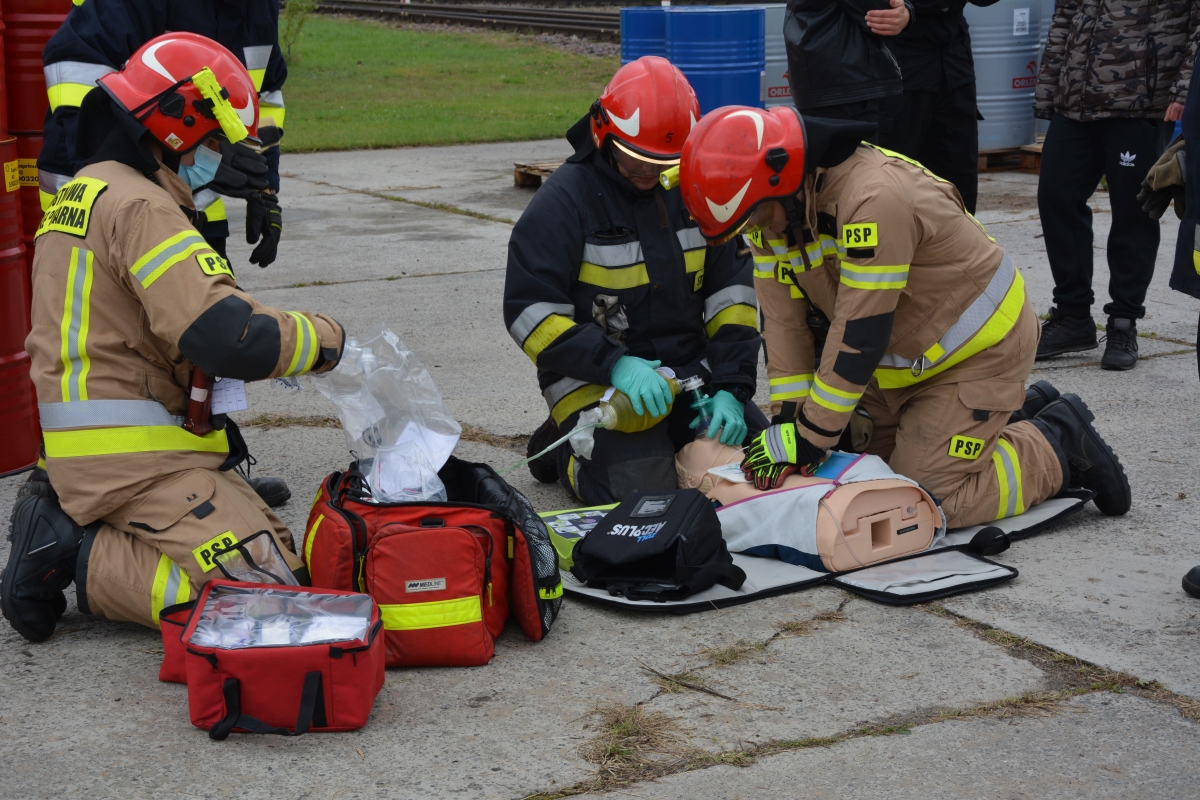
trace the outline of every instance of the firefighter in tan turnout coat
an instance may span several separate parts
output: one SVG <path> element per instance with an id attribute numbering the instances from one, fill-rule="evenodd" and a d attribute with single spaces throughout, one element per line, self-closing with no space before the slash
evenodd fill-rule
<path id="1" fill-rule="evenodd" d="M 58 192 L 37 233 L 32 331 L 26 342 L 38 397 L 47 466 L 23 487 L 13 511 L 10 558 L 0 581 L 3 614 L 25 638 L 37 641 L 49 637 L 66 607 L 64 591 L 74 579 L 82 612 L 155 626 L 161 609 L 196 595 L 196 587 L 217 575 L 214 552 L 264 530 L 275 537 L 279 556 L 302 583 L 305 575 L 288 530 L 238 474 L 228 470 L 246 456 L 234 424 L 200 435 L 182 427 L 194 365 L 206 375 L 252 380 L 332 369 L 340 356 L 344 333 L 329 316 L 268 308 L 238 289 L 227 261 L 213 251 L 191 222 L 192 188 L 205 183 L 215 137 L 254 141 L 258 98 L 246 69 L 218 43 L 193 34 L 167 34 L 144 45 L 119 72 L 105 76 L 83 102 L 80 149 L 89 164 Z M 202 399 L 203 391 L 192 388 L 190 399 Z"/>
<path id="2" fill-rule="evenodd" d="M 803 117 L 793 109 L 727 108 L 703 118 L 685 144 L 678 177 L 686 204 L 710 242 L 746 233 L 755 255 L 755 284 L 762 315 L 774 422 L 747 450 L 743 468 L 760 488 L 772 488 L 789 472 L 811 470 L 837 442 L 860 407 L 875 423 L 868 451 L 887 459 L 894 470 L 920 482 L 941 500 L 950 527 L 961 527 L 1013 516 L 1073 485 L 1092 489 L 1101 512 L 1122 515 L 1130 506 L 1129 487 L 1118 460 L 1091 425 L 1092 414 L 1078 397 L 1069 394 L 1046 405 L 1033 418 L 1012 423 L 1012 413 L 1022 408 L 1038 339 L 1038 324 L 1013 261 L 965 209 L 955 187 L 902 156 L 860 142 L 874 126 Z M 813 307 L 829 318 L 828 336 L 819 350 L 806 320 Z"/>

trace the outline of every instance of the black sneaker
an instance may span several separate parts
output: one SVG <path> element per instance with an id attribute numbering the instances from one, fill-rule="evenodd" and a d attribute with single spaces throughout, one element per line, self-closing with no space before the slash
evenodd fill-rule
<path id="1" fill-rule="evenodd" d="M 1138 348 L 1136 324 L 1133 320 L 1115 317 L 1109 317 L 1106 332 L 1106 345 L 1101 364 L 1103 370 L 1129 370 L 1134 368 L 1138 360 Z"/>
<path id="2" fill-rule="evenodd" d="M 1041 335 L 1036 354 L 1036 360 L 1042 360 L 1062 354 L 1087 351 L 1098 347 L 1095 323 L 1090 316 L 1081 318 L 1063 316 L 1058 308 L 1052 307 L 1049 312 L 1050 318 L 1042 323 Z"/>
<path id="3" fill-rule="evenodd" d="M 553 483 L 558 481 L 557 448 L 529 462 L 528 468 L 532 476 L 541 483 Z M 526 456 L 529 457 L 547 447 L 560 437 L 559 429 L 552 416 L 548 418 L 531 436 L 527 447 Z"/>
<path id="4" fill-rule="evenodd" d="M 285 504 L 292 496 L 291 490 L 282 478 L 269 476 L 246 479 L 248 483 L 266 504 L 271 508 L 276 508 Z"/>
<path id="5" fill-rule="evenodd" d="M 1040 380 L 1027 387 L 1025 401 L 1022 408 L 1012 414 L 1008 424 L 1031 419 L 1047 405 L 1060 397 L 1060 392 L 1046 380 Z"/>
<path id="6" fill-rule="evenodd" d="M 1118 458 L 1092 425 L 1095 416 L 1078 396 L 1068 393 L 1048 405 L 1037 414 L 1033 422 L 1057 451 L 1064 468 L 1064 487 L 1081 487 L 1095 492 L 1094 503 L 1103 514 L 1115 516 L 1125 514 L 1131 507 L 1131 493 L 1129 483 Z"/>
<path id="7" fill-rule="evenodd" d="M 1182 578 L 1182 587 L 1187 594 L 1193 597 L 1200 598 L 1200 566 L 1195 566 Z"/>
<path id="8" fill-rule="evenodd" d="M 77 559 L 86 530 L 78 526 L 60 507 L 48 482 L 29 481 L 19 494 L 14 506 L 9 538 L 12 543 L 8 562 L 0 578 L 0 611 L 20 635 L 32 642 L 43 641 L 51 636 L 66 607 L 64 591 L 74 581 Z"/>

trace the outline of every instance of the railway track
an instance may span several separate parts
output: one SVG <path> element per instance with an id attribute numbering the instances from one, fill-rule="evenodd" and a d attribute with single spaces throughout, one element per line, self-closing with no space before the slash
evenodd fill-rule
<path id="1" fill-rule="evenodd" d="M 398 0 L 319 0 L 317 11 L 332 13 L 345 13 L 363 16 L 378 16 L 406 21 L 437 22 L 449 22 L 507 30 L 566 33 L 593 38 L 620 41 L 620 12 L 591 11 L 575 9 L 534 8 L 426 3 L 403 3 Z"/>

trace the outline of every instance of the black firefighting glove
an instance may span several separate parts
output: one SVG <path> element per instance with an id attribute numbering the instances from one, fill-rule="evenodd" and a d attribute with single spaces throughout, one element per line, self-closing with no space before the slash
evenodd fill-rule
<path id="1" fill-rule="evenodd" d="M 219 145 L 222 159 L 212 182 L 206 187 L 219 194 L 232 197 L 248 198 L 253 194 L 269 188 L 267 176 L 269 169 L 265 156 L 242 144 L 233 144 L 221 139 Z"/>
<path id="2" fill-rule="evenodd" d="M 248 261 L 261 267 L 266 267 L 276 259 L 278 246 L 282 231 L 282 216 L 278 199 L 273 195 L 263 192 L 255 192 L 247 197 L 246 239 L 248 244 L 259 242 Z"/>
<path id="3" fill-rule="evenodd" d="M 752 481 L 758 490 L 776 489 L 787 476 L 796 472 L 811 476 L 824 457 L 825 451 L 811 444 L 799 434 L 795 424 L 789 422 L 771 426 L 758 435 L 747 449 L 741 467 L 746 478 Z"/>
<path id="4" fill-rule="evenodd" d="M 1151 219 L 1159 220 L 1173 200 L 1176 214 L 1181 220 L 1185 216 L 1185 160 L 1184 141 L 1181 136 L 1171 145 L 1151 168 L 1142 183 L 1141 189 L 1136 199 Z"/>

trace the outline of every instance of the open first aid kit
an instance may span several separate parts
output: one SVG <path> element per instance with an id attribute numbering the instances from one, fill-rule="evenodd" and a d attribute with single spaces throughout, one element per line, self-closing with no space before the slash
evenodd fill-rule
<path id="1" fill-rule="evenodd" d="M 378 606 L 365 594 L 269 584 L 241 583 L 218 579 L 205 584 L 196 600 L 164 609 L 159 617 L 164 651 L 160 680 L 187 683 L 191 722 L 219 741 L 234 731 L 298 736 L 309 731 L 350 731 L 363 727 L 384 680 L 383 624 Z"/>
<path id="2" fill-rule="evenodd" d="M 474 666 L 489 663 L 495 642 L 511 613 L 529 639 L 539 641 L 548 633 L 559 611 L 563 587 L 556 556 L 547 529 L 526 498 L 500 478 L 490 466 L 450 458 L 437 475 L 446 487 L 448 500 L 392 503 L 373 501 L 367 478 L 354 464 L 345 472 L 334 472 L 323 481 L 310 513 L 302 551 L 314 586 L 369 594 L 381 608 L 387 666 Z"/>

